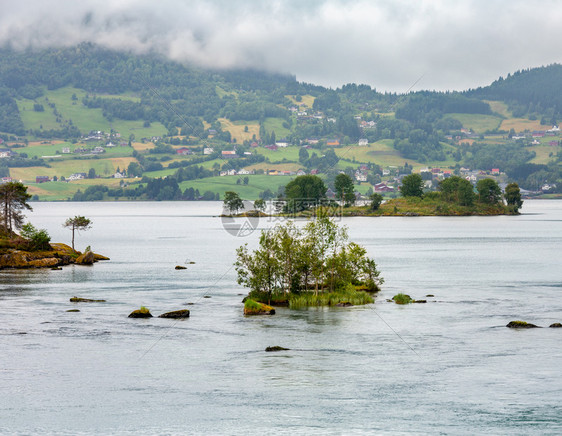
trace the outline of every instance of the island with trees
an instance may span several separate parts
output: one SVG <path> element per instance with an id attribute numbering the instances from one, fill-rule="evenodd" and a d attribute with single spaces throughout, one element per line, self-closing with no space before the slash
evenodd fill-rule
<path id="1" fill-rule="evenodd" d="M 380 291 L 380 285 L 384 282 L 374 260 L 368 257 L 365 248 L 349 240 L 346 227 L 339 227 L 330 217 L 319 217 L 309 222 L 303 227 L 299 227 L 292 221 L 288 221 L 269 230 L 262 231 L 259 241 L 259 247 L 251 253 L 246 244 L 238 248 L 235 266 L 238 277 L 238 283 L 250 289 L 245 305 L 246 309 L 259 308 L 255 303 L 286 306 L 293 308 L 316 306 L 344 306 L 368 304 L 373 302 L 372 294 Z"/>
<path id="2" fill-rule="evenodd" d="M 519 186 L 515 183 L 507 184 L 504 194 L 495 179 L 487 178 L 479 180 L 476 186 L 464 178 L 457 176 L 451 176 L 439 182 L 438 191 L 426 191 L 422 177 L 416 173 L 403 177 L 400 189 L 400 197 L 385 200 L 379 192 L 370 195 L 368 204 L 355 206 L 356 198 L 353 192 L 353 183 L 350 177 L 343 172 L 336 177 L 336 198 L 329 199 L 326 194 L 327 188 L 321 177 L 314 175 L 305 175 L 297 177 L 286 185 L 284 195 L 277 203 L 282 206 L 273 211 L 275 214 L 296 217 L 309 217 L 318 215 L 341 216 L 458 216 L 475 215 L 479 216 L 502 215 L 517 215 L 523 203 Z M 258 211 L 243 211 L 244 204 L 235 192 L 228 192 L 224 201 L 225 205 L 234 215 L 242 210 L 239 216 L 247 216 Z M 258 205 L 264 210 L 263 202 Z M 237 207 L 227 206 L 233 204 Z"/>
<path id="3" fill-rule="evenodd" d="M 27 191 L 27 187 L 20 182 L 8 182 L 0 185 L 0 200 L 2 207 L 0 214 L 1 221 L 0 228 L 0 269 L 9 268 L 47 268 L 58 269 L 62 266 L 71 264 L 90 265 L 100 260 L 110 260 L 106 257 L 92 252 L 88 247 L 83 253 L 74 249 L 74 229 L 85 230 L 90 227 L 91 221 L 87 218 L 80 216 L 68 219 L 64 225 L 72 228 L 72 247 L 61 243 L 50 243 L 51 239 L 46 229 L 38 229 L 31 223 L 24 224 L 24 210 L 33 210 L 28 202 L 32 196 Z"/>

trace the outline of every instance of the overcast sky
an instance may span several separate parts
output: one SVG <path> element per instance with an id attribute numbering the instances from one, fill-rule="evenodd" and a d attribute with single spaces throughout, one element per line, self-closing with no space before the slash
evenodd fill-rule
<path id="1" fill-rule="evenodd" d="M 88 41 L 112 48 L 142 53 L 152 50 L 178 61 L 212 67 L 252 67 L 297 75 L 297 80 L 336 88 L 347 83 L 366 83 L 382 91 L 405 92 L 409 89 L 461 90 L 489 84 L 500 76 L 521 69 L 561 62 L 562 20 L 562 0 L 299 0 L 21 0 L 0 0 L 0 44 L 10 43 L 13 48 L 67 46 Z"/>

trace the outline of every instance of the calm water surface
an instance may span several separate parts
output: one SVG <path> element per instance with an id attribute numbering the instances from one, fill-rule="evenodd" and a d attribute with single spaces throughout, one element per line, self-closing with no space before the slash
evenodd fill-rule
<path id="1" fill-rule="evenodd" d="M 243 318 L 241 301 L 244 290 L 236 284 L 233 262 L 236 248 L 243 243 L 256 246 L 259 232 L 244 238 L 232 236 L 222 228 L 219 203 L 36 203 L 28 218 L 38 227 L 48 229 L 53 241 L 70 242 L 70 232 L 61 225 L 67 217 L 79 214 L 92 218 L 94 228 L 77 236 L 77 249 L 91 244 L 93 250 L 110 256 L 112 261 L 89 267 L 69 266 L 60 271 L 0 271 L 0 434 L 549 434 L 562 434 L 562 329 L 514 331 L 504 327 L 510 320 L 521 319 L 543 326 L 562 321 L 562 201 L 527 201 L 519 217 L 344 218 L 352 239 L 365 246 L 378 263 L 386 282 L 374 305 L 349 308 L 291 311 L 281 308 L 274 317 Z M 156 314 L 183 308 L 191 309 L 191 318 L 177 322 L 163 319 L 133 320 L 126 316 L 143 304 Z M 400 291 L 419 299 L 434 293 L 427 303 L 402 307 L 385 301 Z M 73 305 L 68 299 L 74 295 L 108 302 Z M 282 345 L 291 351 L 264 353 L 269 345 Z M 174 265 L 197 262 L 181 272 L 174 270 Z M 273 224 L 262 219 L 259 229 Z M 78 307 L 79 313 L 65 312 Z"/>

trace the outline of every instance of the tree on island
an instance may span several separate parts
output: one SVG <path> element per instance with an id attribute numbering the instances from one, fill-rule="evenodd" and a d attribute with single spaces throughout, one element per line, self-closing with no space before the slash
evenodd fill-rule
<path id="1" fill-rule="evenodd" d="M 355 204 L 355 199 L 354 186 L 353 179 L 348 175 L 344 173 L 340 173 L 335 177 L 334 184 L 336 192 L 336 198 L 340 200 L 345 206 L 349 206 Z"/>
<path id="2" fill-rule="evenodd" d="M 312 206 L 316 206 L 322 200 L 326 198 L 326 194 L 327 188 L 322 179 L 315 175 L 304 175 L 297 177 L 286 185 L 285 190 L 285 197 L 287 201 L 286 210 L 290 212 L 298 212 L 306 209 Z"/>
<path id="3" fill-rule="evenodd" d="M 467 180 L 458 176 L 452 176 L 441 181 L 438 188 L 441 193 L 443 200 L 457 203 L 463 206 L 472 206 L 474 203 L 475 195 L 473 185 Z"/>
<path id="4" fill-rule="evenodd" d="M 254 209 L 264 212 L 266 209 L 266 203 L 264 199 L 258 199 L 256 200 L 255 200 L 253 205 L 254 207 Z"/>
<path id="5" fill-rule="evenodd" d="M 521 207 L 522 207 L 523 201 L 521 198 L 521 194 L 520 189 L 517 183 L 511 183 L 506 186 L 504 196 L 506 200 L 508 206 L 509 206 L 515 211 L 513 212 L 518 212 Z"/>
<path id="6" fill-rule="evenodd" d="M 489 178 L 478 180 L 476 187 L 478 192 L 480 202 L 491 205 L 497 204 L 501 201 L 502 195 L 501 189 L 496 181 Z"/>
<path id="7" fill-rule="evenodd" d="M 402 185 L 400 189 L 402 196 L 407 197 L 422 197 L 423 195 L 424 182 L 420 174 L 415 173 L 405 176 L 402 180 Z"/>
<path id="8" fill-rule="evenodd" d="M 272 296 L 286 300 L 298 295 L 309 294 L 314 290 L 314 295 L 329 293 L 346 292 L 356 293 L 356 286 L 375 292 L 384 281 L 374 261 L 366 256 L 366 249 L 352 242 L 348 242 L 348 236 L 346 227 L 338 227 L 332 219 L 323 217 L 310 222 L 303 228 L 298 227 L 291 221 L 267 231 L 262 231 L 258 248 L 250 253 L 247 244 L 238 248 L 235 266 L 238 276 L 238 283 L 247 287 L 257 296 L 263 295 L 270 305 Z"/>
<path id="9" fill-rule="evenodd" d="M 75 230 L 87 230 L 91 228 L 92 222 L 91 220 L 83 216 L 76 216 L 73 218 L 68 218 L 63 225 L 63 227 L 70 228 L 72 231 L 72 248 L 74 251 L 75 247 L 74 243 L 75 241 Z"/>
<path id="10" fill-rule="evenodd" d="M 374 193 L 369 196 L 369 198 L 371 201 L 370 207 L 373 211 L 378 210 L 383 200 L 383 196 L 378 193 Z"/>
<path id="11" fill-rule="evenodd" d="M 11 232 L 22 227 L 24 218 L 23 209 L 32 210 L 32 208 L 27 202 L 33 197 L 27 193 L 27 187 L 20 182 L 9 182 L 0 185 L 0 200 L 2 207 L 1 214 L 4 228 Z"/>
<path id="12" fill-rule="evenodd" d="M 244 209 L 244 205 L 238 193 L 231 191 L 225 191 L 223 203 L 225 208 L 229 210 L 230 214 L 236 214 L 240 210 Z"/>

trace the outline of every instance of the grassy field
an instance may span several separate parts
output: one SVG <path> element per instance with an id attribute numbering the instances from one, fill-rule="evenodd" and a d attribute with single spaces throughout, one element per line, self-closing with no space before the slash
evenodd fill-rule
<path id="1" fill-rule="evenodd" d="M 308 108 L 312 108 L 314 103 L 315 97 L 310 95 L 306 95 L 302 96 L 302 100 L 301 102 L 297 102 L 295 98 L 296 96 L 289 95 L 285 95 L 285 97 L 295 104 L 295 106 L 299 106 L 302 104 Z"/>
<path id="2" fill-rule="evenodd" d="M 49 162 L 50 168 L 40 167 L 10 168 L 10 176 L 16 180 L 21 180 L 25 182 L 34 182 L 37 176 L 47 176 L 51 177 L 56 176 L 60 178 L 61 176 L 68 177 L 72 174 L 81 172 L 88 173 L 90 168 L 94 168 L 97 174 L 101 176 L 110 176 L 115 173 L 118 166 L 121 169 L 126 168 L 131 161 L 135 161 L 134 158 L 120 157 L 122 158 L 96 159 L 68 160 L 60 160 Z"/>
<path id="3" fill-rule="evenodd" d="M 336 154 L 341 158 L 350 159 L 355 159 L 356 163 L 346 162 L 340 162 L 338 166 L 339 168 L 351 166 L 355 166 L 359 163 L 374 163 L 383 167 L 392 166 L 403 166 L 405 162 L 413 166 L 415 171 L 428 166 L 435 166 L 439 167 L 444 166 L 455 165 L 452 160 L 428 162 L 421 164 L 416 161 L 402 157 L 398 151 L 393 148 L 393 140 L 382 140 L 367 146 L 345 146 L 335 149 Z M 445 150 L 453 148 L 447 144 L 443 144 Z"/>
<path id="4" fill-rule="evenodd" d="M 74 194 L 79 190 L 84 191 L 88 186 L 95 185 L 103 185 L 112 188 L 117 188 L 122 180 L 126 182 L 134 181 L 136 179 L 83 179 L 69 182 L 63 182 L 59 181 L 55 182 L 48 182 L 39 184 L 33 183 L 28 183 L 28 192 L 32 195 L 38 195 L 40 200 L 45 201 L 58 201 L 71 199 Z"/>
<path id="5" fill-rule="evenodd" d="M 536 152 L 536 157 L 529 162 L 537 164 L 546 164 L 553 159 L 553 156 L 555 156 L 560 148 L 552 146 L 546 145 L 540 145 L 534 146 L 529 150 Z"/>
<path id="6" fill-rule="evenodd" d="M 256 153 L 264 156 L 272 162 L 276 162 L 281 161 L 284 159 L 295 162 L 298 162 L 300 148 L 291 146 L 289 147 L 281 147 L 276 150 L 270 150 L 266 148 L 260 147 L 254 150 Z"/>
<path id="7" fill-rule="evenodd" d="M 227 119 L 223 118 L 219 118 L 218 121 L 220 121 L 222 129 L 229 131 L 232 137 L 236 139 L 238 143 L 242 143 L 246 140 L 251 140 L 254 134 L 259 139 L 259 125 L 258 121 L 239 121 L 233 122 Z M 248 128 L 248 132 L 244 132 L 246 125 Z"/>
<path id="8" fill-rule="evenodd" d="M 483 133 L 486 131 L 493 130 L 499 127 L 503 120 L 500 117 L 492 115 L 474 114 L 447 114 L 447 117 L 450 117 L 456 119 L 462 123 L 464 128 L 471 129 L 476 133 Z"/>
<path id="9" fill-rule="evenodd" d="M 489 104 L 492 111 L 498 114 L 507 118 L 513 117 L 512 116 L 512 115 L 508 108 L 507 104 L 503 102 L 499 101 L 493 101 L 485 100 L 483 101 Z"/>
<path id="10" fill-rule="evenodd" d="M 287 136 L 291 133 L 289 129 L 283 127 L 284 119 L 280 118 L 266 118 L 264 122 L 264 126 L 267 132 L 270 133 L 274 131 L 277 140 L 281 139 Z"/>
<path id="11" fill-rule="evenodd" d="M 123 138 L 128 138 L 130 134 L 134 134 L 136 138 L 160 136 L 166 133 L 167 129 L 159 122 L 152 123 L 150 127 L 143 127 L 143 121 L 129 121 L 117 119 L 111 122 L 104 117 L 101 108 L 88 108 L 81 103 L 82 98 L 88 95 L 86 91 L 70 87 L 66 87 L 55 90 L 46 91 L 45 95 L 35 100 L 21 99 L 17 101 L 19 110 L 26 129 L 39 129 L 41 124 L 44 129 L 55 129 L 60 128 L 60 124 L 56 122 L 56 118 L 53 113 L 53 109 L 48 106 L 49 102 L 54 104 L 63 119 L 67 120 L 71 119 L 74 124 L 83 134 L 93 130 L 99 130 L 107 132 L 113 129 L 121 134 Z M 138 97 L 126 95 L 98 95 L 104 98 L 119 98 L 123 100 L 140 101 Z M 32 109 L 35 102 L 44 105 L 45 112 L 36 112 Z M 72 100 L 73 93 L 77 96 L 77 100 Z"/>
<path id="12" fill-rule="evenodd" d="M 258 170 L 260 169 L 266 171 L 266 170 L 287 171 L 297 171 L 302 168 L 304 168 L 303 166 L 297 163 L 287 163 L 275 164 L 264 162 L 256 164 L 245 167 L 246 169 L 251 170 Z"/>
<path id="13" fill-rule="evenodd" d="M 245 176 L 233 176 L 215 177 L 197 180 L 185 181 L 180 184 L 182 191 L 191 187 L 199 190 L 201 195 L 206 191 L 210 191 L 214 193 L 218 193 L 222 199 L 225 191 L 233 191 L 238 192 L 241 198 L 248 200 L 253 201 L 259 198 L 259 193 L 269 188 L 275 194 L 280 186 L 286 185 L 294 177 L 282 176 L 250 175 L 248 185 L 236 184 L 237 179 L 241 179 Z"/>
<path id="14" fill-rule="evenodd" d="M 541 125 L 539 120 L 531 120 L 523 118 L 513 118 L 507 119 L 502 121 L 500 129 L 508 131 L 513 128 L 517 133 L 522 132 L 526 130 L 530 131 L 539 130 L 546 130 L 553 126 L 547 126 Z"/>

